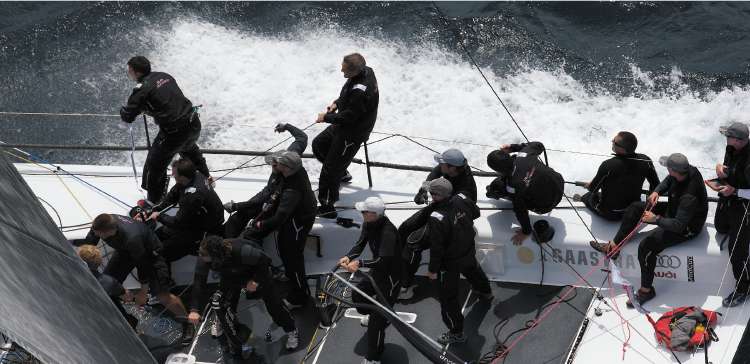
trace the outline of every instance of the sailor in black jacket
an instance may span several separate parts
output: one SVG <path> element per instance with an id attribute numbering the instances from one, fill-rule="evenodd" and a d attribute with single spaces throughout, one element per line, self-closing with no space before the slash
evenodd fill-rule
<path id="1" fill-rule="evenodd" d="M 442 344 L 464 342 L 466 338 L 463 333 L 463 317 L 460 303 L 458 298 L 460 275 L 464 276 L 472 287 L 472 291 L 484 299 L 492 299 L 492 292 L 486 275 L 476 260 L 474 220 L 479 216 L 479 210 L 475 203 L 461 194 L 451 197 L 452 187 L 449 181 L 440 177 L 429 184 L 429 191 L 434 201 L 434 210 L 430 215 L 426 229 L 426 237 L 431 243 L 428 275 L 431 280 L 439 279 L 439 294 L 442 318 L 449 330 L 437 340 Z"/>
<path id="2" fill-rule="evenodd" d="M 259 244 L 254 241 L 242 239 L 226 239 L 216 236 L 212 236 L 202 240 L 199 251 L 199 257 L 194 276 L 192 298 L 190 305 L 190 314 L 188 318 L 194 325 L 201 320 L 199 303 L 205 293 L 209 269 L 219 272 L 221 276 L 219 287 L 228 303 L 231 311 L 236 314 L 241 289 L 245 287 L 248 292 L 259 291 L 266 308 L 274 322 L 285 330 L 287 336 L 286 349 L 292 350 L 297 348 L 299 341 L 299 333 L 296 328 L 291 314 L 280 298 L 278 289 L 272 279 L 271 260 L 264 252 Z M 211 333 L 215 336 L 221 336 L 222 328 L 218 326 L 214 326 Z"/>
<path id="3" fill-rule="evenodd" d="M 162 241 L 164 246 L 162 254 L 169 264 L 187 255 L 195 255 L 200 241 L 204 238 L 206 234 L 223 235 L 224 210 L 221 201 L 209 182 L 203 174 L 196 170 L 192 162 L 187 159 L 180 159 L 172 163 L 172 174 L 176 183 L 170 190 L 161 203 L 153 207 L 153 211 L 149 218 L 160 222 L 164 225 L 156 230 L 157 234 Z M 177 213 L 173 216 L 158 212 L 174 204 L 180 205 Z"/>
<path id="4" fill-rule="evenodd" d="M 360 268 L 370 268 L 369 272 L 389 306 L 393 305 L 398 297 L 402 264 L 399 258 L 401 250 L 397 229 L 384 213 L 386 207 L 379 197 L 369 197 L 363 202 L 359 202 L 355 204 L 356 209 L 362 213 L 364 221 L 359 239 L 346 256 L 339 259 L 339 265 L 350 272 L 355 272 Z M 365 356 L 366 363 L 379 362 L 384 349 L 384 340 L 385 330 L 389 320 L 364 308 L 357 308 L 358 312 L 366 316 L 362 320 L 362 324 L 367 327 L 367 352 Z M 375 296 L 376 292 L 370 281 L 366 279 L 358 284 L 358 288 L 370 296 Z M 352 297 L 353 302 L 361 304 L 372 304 L 357 292 L 353 292 Z M 368 244 L 372 255 L 371 259 L 361 259 L 364 249 Z"/>
<path id="5" fill-rule="evenodd" d="M 667 157 L 662 157 L 659 162 L 667 167 L 669 174 L 655 189 L 649 196 L 647 202 L 634 202 L 626 209 L 620 228 L 612 241 L 605 243 L 589 242 L 593 248 L 601 253 L 608 254 L 611 259 L 617 259 L 619 252 L 613 249 L 641 222 L 658 225 L 641 242 L 638 248 L 638 258 L 641 269 L 641 286 L 637 293 L 636 298 L 641 305 L 655 296 L 653 282 L 657 260 L 657 255 L 667 248 L 691 239 L 700 233 L 706 220 L 708 212 L 708 199 L 702 175 L 682 154 L 675 153 Z M 664 194 L 668 195 L 668 202 L 658 202 L 659 196 Z M 647 206 L 654 206 L 651 210 L 647 212 Z M 632 303 L 628 301 L 628 306 L 632 308 Z"/>
<path id="6" fill-rule="evenodd" d="M 538 159 L 545 149 L 543 144 L 539 142 L 530 142 L 528 143 L 503 145 L 500 150 L 495 150 L 488 155 L 487 160 L 489 167 L 502 175 L 495 179 L 487 188 L 487 197 L 494 198 L 509 198 L 513 203 L 513 208 L 517 219 L 521 227 L 512 238 L 512 242 L 516 245 L 520 245 L 533 232 L 528 212 L 532 211 L 538 214 L 544 214 L 550 212 L 562 200 L 564 180 L 561 175 Z M 510 153 L 516 153 L 513 157 Z"/>
<path id="7" fill-rule="evenodd" d="M 314 155 L 322 164 L 319 180 L 318 200 L 320 204 L 320 212 L 324 218 L 335 218 L 337 215 L 333 206 L 339 198 L 339 190 L 342 179 L 348 176 L 347 168 L 362 144 L 368 139 L 376 121 L 379 101 L 378 83 L 372 68 L 366 66 L 365 60 L 358 52 L 344 57 L 341 70 L 347 80 L 341 90 L 339 97 L 327 108 L 327 112 L 318 114 L 317 122 L 331 124 L 313 140 L 312 146 Z"/>
<path id="8" fill-rule="evenodd" d="M 471 170 L 462 152 L 456 149 L 448 149 L 444 153 L 435 155 L 435 159 L 439 164 L 430 173 L 414 199 L 416 204 L 425 204 L 428 200 L 427 191 L 429 182 L 441 177 L 447 179 L 453 187 L 450 197 L 460 195 L 472 201 L 476 201 L 477 195 L 477 187 Z M 404 275 L 402 279 L 402 286 L 399 298 L 403 300 L 407 300 L 413 297 L 415 287 L 413 279 L 421 264 L 422 252 L 430 247 L 429 241 L 425 239 L 415 239 L 410 243 L 408 237 L 426 224 L 430 215 L 435 207 L 431 204 L 416 212 L 399 226 L 399 235 L 402 240 L 403 251 L 402 258 L 405 262 Z"/>
<path id="9" fill-rule="evenodd" d="M 437 154 L 433 157 L 438 164 L 428 175 L 425 181 L 428 182 L 440 177 L 448 179 L 451 183 L 453 187 L 453 195 L 462 194 L 473 201 L 477 201 L 477 189 L 475 180 L 467 161 L 463 154 L 460 150 L 451 148 L 441 154 Z M 425 187 L 421 187 L 414 199 L 415 204 L 425 204 L 427 201 L 427 191 Z"/>
<path id="10" fill-rule="evenodd" d="M 149 291 L 158 298 L 163 305 L 174 314 L 175 318 L 183 323 L 182 344 L 189 344 L 193 337 L 193 329 L 185 319 L 187 314 L 181 299 L 169 292 L 171 279 L 165 259 L 161 256 L 162 244 L 154 232 L 145 224 L 125 216 L 110 214 L 100 214 L 93 220 L 91 229 L 85 238 L 73 240 L 72 243 L 77 246 L 88 245 L 97 245 L 100 239 L 115 250 L 104 270 L 104 274 L 113 278 L 122 284 L 133 269 L 137 268 L 141 288 L 135 297 L 136 304 L 143 305 L 147 302 L 147 295 Z"/>
<path id="11" fill-rule="evenodd" d="M 744 303 L 750 289 L 750 268 L 747 264 L 750 253 L 749 249 L 750 239 L 750 219 L 747 215 L 750 193 L 750 148 L 748 142 L 749 131 L 747 125 L 738 122 L 721 129 L 721 133 L 726 137 L 727 145 L 723 163 L 717 164 L 716 171 L 721 186 L 719 190 L 719 202 L 716 210 L 714 222 L 717 231 L 728 234 L 727 238 L 733 274 L 737 282 L 735 290 L 728 295 L 723 301 L 724 307 L 733 307 Z"/>
<path id="12" fill-rule="evenodd" d="M 285 268 L 285 272 L 293 287 L 286 300 L 290 307 L 304 306 L 309 300 L 309 288 L 307 282 L 304 261 L 304 246 L 315 219 L 316 203 L 307 172 L 303 166 L 300 156 L 306 146 L 306 134 L 290 124 L 278 126 L 277 131 L 289 130 L 295 137 L 295 141 L 287 150 L 274 153 L 266 157 L 266 162 L 272 166 L 272 174 L 266 187 L 247 202 L 241 203 L 229 203 L 224 206 L 229 211 L 238 211 L 228 219 L 226 237 L 233 237 L 239 227 L 250 222 L 250 226 L 242 232 L 242 236 L 249 239 L 261 240 L 273 231 L 279 231 L 276 241 L 279 253 Z"/>
<path id="13" fill-rule="evenodd" d="M 580 199 L 591 211 L 608 220 L 614 221 L 622 219 L 624 211 L 631 203 L 640 201 L 644 182 L 647 178 L 649 185 L 649 192 L 653 191 L 660 181 L 650 158 L 644 154 L 634 153 L 638 143 L 634 134 L 622 130 L 612 139 L 612 149 L 614 156 L 601 164 L 594 178 L 584 186 L 589 192 L 578 198 L 574 197 L 575 201 Z"/>
<path id="14" fill-rule="evenodd" d="M 153 117 L 155 122 L 160 128 L 149 151 L 143 170 L 142 188 L 148 190 L 148 200 L 155 204 L 160 202 L 167 188 L 168 180 L 166 173 L 166 169 L 175 154 L 180 153 L 181 157 L 190 159 L 204 176 L 210 176 L 206 162 L 196 142 L 200 136 L 201 126 L 198 114 L 190 101 L 183 94 L 174 78 L 167 73 L 159 72 L 151 72 L 150 62 L 144 56 L 135 56 L 128 61 L 128 74 L 131 79 L 138 82 L 128 100 L 127 105 L 122 107 L 120 111 L 121 118 L 124 122 L 132 123 L 139 114 L 144 113 Z"/>

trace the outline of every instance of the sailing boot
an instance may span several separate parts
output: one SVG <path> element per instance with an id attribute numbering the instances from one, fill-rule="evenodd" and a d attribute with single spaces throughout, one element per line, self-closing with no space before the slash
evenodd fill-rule
<path id="1" fill-rule="evenodd" d="M 186 320 L 181 322 L 182 326 L 182 332 L 181 336 L 179 340 L 183 346 L 187 346 L 191 345 L 193 340 L 195 336 L 195 328 L 193 324 Z"/>

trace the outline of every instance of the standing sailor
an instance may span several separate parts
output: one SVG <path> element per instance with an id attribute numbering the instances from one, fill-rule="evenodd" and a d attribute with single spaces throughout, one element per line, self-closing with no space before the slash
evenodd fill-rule
<path id="1" fill-rule="evenodd" d="M 649 194 L 660 182 L 650 158 L 644 154 L 634 153 L 638 143 L 635 135 L 626 131 L 620 131 L 612 140 L 612 149 L 614 157 L 602 162 L 594 178 L 583 186 L 589 191 L 582 196 L 574 195 L 574 200 L 580 200 L 594 213 L 608 220 L 613 221 L 621 220 L 625 209 L 633 202 L 640 201 L 644 180 L 648 179 L 649 185 Z"/>
<path id="2" fill-rule="evenodd" d="M 719 199 L 715 216 L 715 226 L 717 231 L 728 234 L 730 260 L 734 277 L 736 281 L 736 288 L 721 303 L 726 307 L 733 307 L 741 304 L 745 301 L 750 289 L 750 282 L 748 262 L 750 238 L 750 218 L 748 218 L 748 198 L 750 198 L 750 149 L 748 145 L 749 130 L 746 124 L 736 122 L 732 124 L 727 128 L 722 128 L 721 132 L 726 138 L 726 150 L 723 163 L 716 165 L 716 172 L 720 183 L 719 192 Z"/>
<path id="3" fill-rule="evenodd" d="M 137 83 L 125 106 L 120 109 L 121 120 L 131 124 L 139 114 L 144 113 L 152 117 L 159 127 L 159 131 L 149 151 L 143 169 L 142 188 L 148 191 L 148 200 L 155 204 L 160 202 L 167 188 L 168 180 L 166 168 L 178 152 L 182 158 L 189 158 L 201 173 L 211 180 L 210 174 L 204 158 L 196 142 L 200 136 L 201 126 L 197 109 L 183 94 L 174 78 L 167 73 L 151 71 L 151 65 L 148 59 L 142 56 L 134 56 L 128 62 L 128 76 Z"/>
<path id="4" fill-rule="evenodd" d="M 641 286 L 635 297 L 640 305 L 656 297 L 653 283 L 658 255 L 666 249 L 693 238 L 701 231 L 706 220 L 708 209 L 707 195 L 702 175 L 694 166 L 690 165 L 688 159 L 680 153 L 674 153 L 667 157 L 660 158 L 660 163 L 666 167 L 669 174 L 655 189 L 649 196 L 647 202 L 633 202 L 626 210 L 620 227 L 613 240 L 606 243 L 590 242 L 591 247 L 613 259 L 617 259 L 620 253 L 613 250 L 640 222 L 657 225 L 640 243 L 638 249 L 638 259 L 641 271 Z M 660 194 L 668 196 L 668 202 L 658 202 Z M 633 307 L 629 299 L 626 305 Z M 653 207 L 647 211 L 648 206 Z"/>
<path id="5" fill-rule="evenodd" d="M 159 205 L 154 206 L 149 219 L 161 222 L 164 225 L 156 230 L 165 247 L 162 253 L 169 264 L 187 255 L 196 255 L 199 243 L 207 234 L 218 235 L 223 235 L 224 212 L 222 203 L 218 196 L 205 176 L 197 170 L 192 161 L 188 159 L 178 159 L 172 163 L 172 175 L 175 180 L 175 184 Z M 172 205 L 180 205 L 176 215 L 172 216 L 160 212 Z"/>
<path id="6" fill-rule="evenodd" d="M 261 240 L 274 231 L 278 231 L 276 242 L 279 254 L 292 287 L 291 291 L 285 300 L 291 309 L 303 306 L 309 301 L 309 292 L 304 263 L 304 249 L 308 234 L 315 220 L 316 208 L 316 200 L 310 184 L 308 174 L 303 166 L 300 156 L 307 145 L 307 137 L 304 132 L 289 124 L 279 124 L 276 128 L 276 132 L 288 131 L 296 138 L 287 150 L 277 152 L 267 156 L 265 161 L 272 166 L 272 172 L 266 187 L 249 200 L 241 203 L 229 202 L 223 206 L 229 212 L 237 211 L 229 218 L 225 227 L 225 237 L 235 237 L 248 225 L 241 235 L 246 239 Z"/>
<path id="7" fill-rule="evenodd" d="M 532 232 L 532 227 L 529 216 L 529 210 L 533 211 L 538 214 L 545 214 L 551 211 L 562 199 L 564 182 L 562 176 L 539 160 L 540 155 L 546 150 L 541 142 L 531 142 L 527 143 L 503 145 L 500 150 L 495 150 L 488 155 L 487 162 L 490 167 L 502 175 L 487 185 L 487 198 L 508 198 L 512 200 L 514 212 L 521 227 L 512 238 L 513 245 L 520 245 Z M 516 153 L 513 157 L 510 153 Z"/>
<path id="8" fill-rule="evenodd" d="M 183 326 L 181 340 L 184 345 L 190 344 L 194 335 L 194 329 L 186 319 L 187 313 L 181 299 L 169 291 L 171 281 L 168 270 L 167 264 L 161 254 L 162 244 L 154 232 L 145 224 L 125 216 L 110 214 L 100 214 L 93 220 L 91 229 L 85 238 L 73 240 L 72 243 L 77 246 L 88 245 L 97 245 L 100 239 L 115 250 L 104 270 L 104 274 L 112 277 L 122 284 L 135 267 L 138 271 L 138 279 L 141 284 L 141 288 L 135 296 L 136 305 L 144 305 L 147 301 L 147 292 L 157 297 L 161 304 L 165 306 Z"/>
<path id="9" fill-rule="evenodd" d="M 249 292 L 259 291 L 266 308 L 273 321 L 287 333 L 286 350 L 293 350 L 298 347 L 299 339 L 299 333 L 290 312 L 282 302 L 277 288 L 272 278 L 271 267 L 271 260 L 256 242 L 242 239 L 223 239 L 217 236 L 211 236 L 203 240 L 200 245 L 199 256 L 194 278 L 194 286 L 188 319 L 194 324 L 198 323 L 201 319 L 199 311 L 199 302 L 205 292 L 209 269 L 219 272 L 221 276 L 219 287 L 223 294 L 223 298 L 228 301 L 231 312 L 236 316 L 240 293 L 243 287 Z M 212 335 L 217 337 L 222 335 L 223 329 L 215 321 L 212 330 Z"/>
<path id="10" fill-rule="evenodd" d="M 339 260 L 339 265 L 351 273 L 355 272 L 360 268 L 370 268 L 369 272 L 380 292 L 385 296 L 377 300 L 392 307 L 398 296 L 402 265 L 399 258 L 401 250 L 397 229 L 384 213 L 385 205 L 379 197 L 369 197 L 363 202 L 357 202 L 354 207 L 361 212 L 364 220 L 360 237 L 348 254 Z M 367 327 L 367 352 L 362 364 L 379 364 L 384 348 L 384 338 L 388 320 L 380 315 L 363 308 L 356 308 L 359 313 L 366 315 L 362 320 L 362 325 Z M 376 297 L 376 291 L 368 278 L 358 284 L 358 288 L 368 295 Z M 357 292 L 352 292 L 352 302 L 359 304 L 372 304 Z M 372 254 L 372 260 L 359 259 L 368 243 Z"/>
<path id="11" fill-rule="evenodd" d="M 374 126 L 377 116 L 379 97 L 378 84 L 373 69 L 367 66 L 364 57 L 357 52 L 344 57 L 341 67 L 341 71 L 347 80 L 341 90 L 339 97 L 328 106 L 326 112 L 318 114 L 316 122 L 332 124 L 312 140 L 313 154 L 323 165 L 320 173 L 319 182 L 318 199 L 320 203 L 319 213 L 326 218 L 336 218 L 337 214 L 333 205 L 339 198 L 339 190 L 342 179 L 350 179 L 347 169 L 362 143 L 366 142 Z"/>
<path id="12" fill-rule="evenodd" d="M 428 267 L 428 277 L 433 280 L 439 280 L 439 296 L 443 321 L 450 330 L 437 339 L 442 345 L 466 341 L 463 331 L 463 317 L 458 297 L 459 289 L 460 275 L 464 276 L 470 284 L 473 292 L 483 299 L 492 299 L 492 293 L 487 276 L 476 259 L 474 219 L 479 216 L 479 210 L 475 203 L 461 195 L 457 195 L 451 198 L 452 186 L 446 178 L 439 178 L 430 182 L 428 190 L 435 204 L 435 209 L 430 215 L 424 236 L 431 242 L 430 253 L 430 261 Z"/>
<path id="13" fill-rule="evenodd" d="M 475 202 L 477 197 L 477 188 L 473 175 L 466 159 L 461 151 L 457 149 L 449 149 L 441 154 L 436 154 L 434 158 L 438 165 L 431 171 L 423 185 L 415 196 L 414 201 L 418 204 L 425 204 L 428 200 L 428 188 L 429 182 L 441 177 L 447 179 L 453 187 L 451 197 L 459 195 Z M 411 235 L 426 224 L 430 215 L 434 210 L 434 204 L 430 204 L 416 212 L 399 226 L 399 234 L 402 240 L 403 249 L 402 256 L 406 266 L 404 272 L 401 291 L 399 298 L 403 300 L 407 300 L 413 297 L 415 286 L 413 281 L 415 275 L 421 264 L 423 251 L 429 249 L 430 243 L 425 239 L 418 239 L 419 234 Z"/>

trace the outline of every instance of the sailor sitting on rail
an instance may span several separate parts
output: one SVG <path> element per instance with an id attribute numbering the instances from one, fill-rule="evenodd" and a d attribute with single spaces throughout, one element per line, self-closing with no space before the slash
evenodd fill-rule
<path id="1" fill-rule="evenodd" d="M 606 243 L 589 242 L 595 250 L 608 255 L 609 259 L 617 259 L 622 245 L 641 222 L 658 225 L 641 242 L 638 248 L 638 258 L 641 270 L 641 286 L 636 295 L 637 303 L 642 304 L 654 298 L 655 294 L 653 283 L 658 255 L 665 249 L 693 238 L 700 232 L 706 220 L 708 212 L 708 199 L 702 176 L 696 167 L 690 165 L 688 160 L 683 154 L 676 153 L 660 158 L 660 163 L 667 167 L 669 174 L 649 196 L 647 202 L 634 202 L 626 209 L 621 226 L 613 240 Z M 663 194 L 668 195 L 668 202 L 658 202 L 659 196 Z M 632 308 L 634 304 L 628 300 L 627 305 Z"/>

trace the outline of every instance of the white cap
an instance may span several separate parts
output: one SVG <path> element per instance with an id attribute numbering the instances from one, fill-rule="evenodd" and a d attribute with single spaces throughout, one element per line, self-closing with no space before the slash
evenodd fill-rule
<path id="1" fill-rule="evenodd" d="M 358 211 L 362 212 L 366 211 L 375 213 L 379 216 L 382 216 L 384 214 L 385 206 L 384 202 L 378 197 L 369 197 L 364 201 L 355 203 L 355 207 Z"/>

